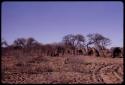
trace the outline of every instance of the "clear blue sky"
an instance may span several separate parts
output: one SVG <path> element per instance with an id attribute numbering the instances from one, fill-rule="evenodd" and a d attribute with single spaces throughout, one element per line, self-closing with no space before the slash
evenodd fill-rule
<path id="1" fill-rule="evenodd" d="M 68 2 L 60 2 L 55 1 L 51 2 L 3 2 L 2 5 L 2 38 L 4 38 L 7 42 L 11 44 L 16 38 L 25 37 L 25 38 L 32 37 L 33 37 L 40 42 L 45 43 L 50 43 L 57 42 L 61 41 L 63 36 L 69 34 L 75 34 L 79 33 L 85 35 L 85 36 L 90 33 L 99 33 L 111 39 L 112 41 L 111 47 L 112 46 L 123 46 L 123 4 L 124 3 L 116 1 L 118 2 L 113 1 L 111 2 L 107 1 L 103 2 L 95 2 L 97 1 L 91 2 L 84 1 L 78 2 L 72 2 L 74 1 Z"/>

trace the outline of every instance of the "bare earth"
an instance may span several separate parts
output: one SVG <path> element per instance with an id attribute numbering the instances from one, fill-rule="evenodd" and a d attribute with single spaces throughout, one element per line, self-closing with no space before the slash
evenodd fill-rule
<path id="1" fill-rule="evenodd" d="M 86 84 L 105 83 L 113 83 L 111 84 L 122 83 L 123 81 L 123 58 L 106 58 L 90 56 L 82 56 L 64 55 L 66 56 L 55 57 L 43 56 L 45 57 L 39 56 L 19 56 L 15 57 L 11 56 L 2 56 L 2 83 L 17 84 L 59 84 L 80 84 L 78 83 Z"/>

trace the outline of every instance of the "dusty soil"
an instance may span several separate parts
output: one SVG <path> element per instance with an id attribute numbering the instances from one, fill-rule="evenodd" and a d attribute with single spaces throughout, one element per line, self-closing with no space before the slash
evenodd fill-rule
<path id="1" fill-rule="evenodd" d="M 17 84 L 77 84 L 81 83 L 84 84 L 107 83 L 115 84 L 118 83 L 122 83 L 123 81 L 123 73 L 124 75 L 123 68 L 123 58 L 106 58 L 90 56 L 75 56 L 67 55 L 65 56 L 56 57 L 44 56 L 15 56 L 2 56 L 2 79 L 2 83 Z"/>

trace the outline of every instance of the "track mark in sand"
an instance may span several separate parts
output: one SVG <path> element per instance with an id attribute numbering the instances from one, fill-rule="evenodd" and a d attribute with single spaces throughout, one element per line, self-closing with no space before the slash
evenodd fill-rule
<path id="1" fill-rule="evenodd" d="M 120 75 L 123 73 L 119 73 L 118 70 L 118 69 L 122 69 L 123 68 L 119 65 L 114 64 L 110 64 L 108 65 L 101 65 L 97 68 L 95 68 L 93 72 L 92 77 L 95 83 L 122 83 L 123 79 L 123 76 L 122 78 L 123 75 Z"/>
<path id="2" fill-rule="evenodd" d="M 105 67 L 105 65 L 101 65 L 99 66 L 95 66 L 95 68 L 93 70 L 92 77 L 94 82 L 97 83 L 103 83 L 103 79 L 101 77 L 99 73 L 100 69 Z"/>

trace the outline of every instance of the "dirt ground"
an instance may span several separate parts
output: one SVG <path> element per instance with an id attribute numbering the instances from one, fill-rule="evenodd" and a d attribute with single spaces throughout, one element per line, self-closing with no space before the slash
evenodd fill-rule
<path id="1" fill-rule="evenodd" d="M 107 83 L 105 84 L 112 83 L 110 84 L 122 83 L 123 81 L 123 73 L 124 75 L 123 68 L 123 58 L 108 58 L 89 56 L 80 56 L 67 55 L 63 56 L 56 57 L 46 56 L 15 56 L 2 56 L 2 70 L 1 68 L 2 76 L 2 83 L 17 84 L 95 84 L 100 83 L 102 84 Z"/>

